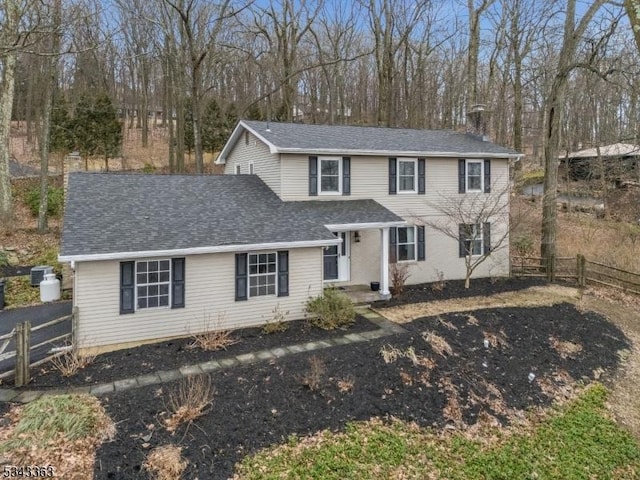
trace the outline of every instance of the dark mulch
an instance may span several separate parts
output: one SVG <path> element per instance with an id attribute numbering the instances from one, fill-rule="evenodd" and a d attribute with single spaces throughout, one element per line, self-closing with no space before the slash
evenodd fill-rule
<path id="1" fill-rule="evenodd" d="M 444 288 L 440 290 L 434 289 L 435 283 L 429 283 L 407 286 L 402 294 L 385 301 L 381 300 L 372 303 L 373 308 L 383 308 L 409 304 L 456 298 L 466 298 L 476 296 L 486 296 L 498 293 L 521 290 L 534 286 L 549 284 L 545 279 L 537 277 L 516 278 L 502 277 L 491 278 L 472 279 L 468 289 L 464 288 L 464 280 L 456 280 L 446 281 Z"/>
<path id="2" fill-rule="evenodd" d="M 602 368 L 610 372 L 618 365 L 618 350 L 630 347 L 623 333 L 602 317 L 591 313 L 583 314 L 569 304 L 550 307 L 491 309 L 473 312 L 479 325 L 469 324 L 467 315 L 455 314 L 419 319 L 407 325 L 408 333 L 364 343 L 285 357 L 274 361 L 217 372 L 211 376 L 216 394 L 210 411 L 191 425 L 180 428 L 173 436 L 163 426 L 168 395 L 178 385 L 172 384 L 139 389 L 104 397 L 104 405 L 118 427 L 115 441 L 102 445 L 97 454 L 95 479 L 149 478 L 140 466 L 151 448 L 168 443 L 180 444 L 189 463 L 185 478 L 224 479 L 232 475 L 235 463 L 259 449 L 285 441 L 292 434 L 308 434 L 324 429 L 342 430 L 346 422 L 390 415 L 426 426 L 443 427 L 448 421 L 443 412 L 449 398 L 453 398 L 449 385 L 454 385 L 458 392 L 464 421 L 472 425 L 482 409 L 505 421 L 503 410 L 486 403 L 473 403 L 470 398 L 492 396 L 486 382 L 498 387 L 507 407 L 520 408 L 549 405 L 552 400 L 540 388 L 537 380 L 549 377 L 557 369 L 564 369 L 576 379 L 593 377 L 593 369 Z M 381 348 L 389 345 L 402 350 L 413 347 L 418 356 L 430 358 L 436 362 L 431 372 L 405 358 L 386 364 L 380 353 Z M 311 391 L 299 378 L 309 370 L 312 355 L 321 358 L 326 368 L 319 391 Z M 582 344 L 583 349 L 576 357 L 563 359 L 549 344 L 549 336 Z M 438 356 L 423 339 L 423 332 L 432 331 L 445 338 L 453 350 L 453 356 Z M 503 332 L 508 346 L 484 349 L 484 332 L 497 333 Z M 351 392 L 340 392 L 336 382 L 345 378 L 353 378 L 354 386 Z M 527 377 L 531 371 L 538 376 L 531 384 Z"/>
<path id="3" fill-rule="evenodd" d="M 234 331 L 232 337 L 238 339 L 238 343 L 228 346 L 226 350 L 204 351 L 198 348 L 190 348 L 193 338 L 182 338 L 101 354 L 77 375 L 69 378 L 62 377 L 50 363 L 32 372 L 32 380 L 26 388 L 60 388 L 66 386 L 86 386 L 118 380 L 163 370 L 170 370 L 215 359 L 220 359 L 254 351 L 326 339 L 346 334 L 378 329 L 379 327 L 361 316 L 357 316 L 355 322 L 347 328 L 326 331 L 313 326 L 305 320 L 287 322 L 288 329 L 283 332 L 264 334 L 262 328 L 250 328 Z"/>

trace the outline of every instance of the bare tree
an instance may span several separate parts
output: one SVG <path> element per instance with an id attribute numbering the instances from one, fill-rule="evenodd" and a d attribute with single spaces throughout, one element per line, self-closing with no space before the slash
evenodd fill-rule
<path id="1" fill-rule="evenodd" d="M 577 50 L 590 22 L 606 0 L 595 0 L 577 22 L 576 15 L 576 0 L 567 0 L 567 8 L 564 25 L 562 41 L 554 74 L 545 109 L 546 128 L 544 134 L 544 165 L 545 169 L 541 245 L 541 255 L 547 263 L 556 256 L 557 216 L 558 158 L 563 111 L 569 82 L 569 76 L 572 71 L 579 66 L 576 57 Z"/>
<path id="2" fill-rule="evenodd" d="M 438 201 L 429 204 L 437 214 L 432 216 L 416 216 L 417 221 L 457 242 L 459 246 L 459 256 L 465 260 L 465 288 L 469 288 L 471 276 L 475 270 L 495 253 L 509 248 L 509 236 L 514 226 L 509 217 L 509 208 L 510 186 L 508 182 L 500 189 L 497 182 L 492 186 L 491 193 L 485 193 L 458 195 L 452 195 L 448 193 L 441 193 Z"/>

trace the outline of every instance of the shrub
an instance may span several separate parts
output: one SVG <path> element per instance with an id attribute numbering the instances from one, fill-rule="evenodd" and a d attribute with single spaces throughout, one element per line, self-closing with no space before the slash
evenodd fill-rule
<path id="1" fill-rule="evenodd" d="M 312 391 L 317 391 L 321 389 L 322 379 L 326 371 L 324 363 L 320 358 L 316 356 L 309 357 L 309 370 L 305 374 L 300 377 L 300 382 Z"/>
<path id="2" fill-rule="evenodd" d="M 442 292 L 446 286 L 446 282 L 444 272 L 436 269 L 436 278 L 438 279 L 431 284 L 431 288 L 433 292 Z"/>
<path id="3" fill-rule="evenodd" d="M 77 351 L 72 348 L 70 348 L 59 355 L 51 359 L 51 363 L 60 373 L 64 377 L 70 377 L 75 375 L 82 369 L 94 362 L 95 356 L 89 355 L 80 356 Z"/>
<path id="4" fill-rule="evenodd" d="M 326 330 L 330 330 L 347 326 L 353 323 L 355 319 L 355 311 L 354 306 L 350 299 L 343 293 L 333 288 L 329 288 L 324 290 L 323 294 L 314 298 L 310 298 L 306 304 L 305 309 L 310 321 L 313 325 Z"/>
<path id="5" fill-rule="evenodd" d="M 152 164 L 148 162 L 146 162 L 143 167 L 142 170 L 142 172 L 146 174 L 150 174 L 155 173 L 156 169 L 156 167 Z"/>
<path id="6" fill-rule="evenodd" d="M 524 257 L 531 255 L 533 251 L 533 241 L 531 237 L 527 235 L 521 235 L 512 242 L 512 246 L 516 255 Z"/>
<path id="7" fill-rule="evenodd" d="M 390 265 L 390 280 L 392 287 L 392 293 L 396 296 L 400 295 L 404 292 L 405 288 L 406 281 L 410 275 L 408 272 L 408 268 L 406 264 L 400 264 L 396 262 Z"/>
<path id="8" fill-rule="evenodd" d="M 177 390 L 170 393 L 168 407 L 170 411 L 170 416 L 164 420 L 168 431 L 173 432 L 183 423 L 190 423 L 204 414 L 207 407 L 212 403 L 214 391 L 209 375 L 188 376 L 180 385 Z"/>
<path id="9" fill-rule="evenodd" d="M 232 345 L 239 342 L 238 338 L 232 336 L 233 332 L 232 330 L 226 330 L 221 328 L 226 322 L 226 315 L 220 314 L 215 325 L 211 326 L 209 322 L 205 322 L 203 330 L 205 332 L 193 335 L 193 340 L 189 346 L 191 348 L 198 348 L 205 351 L 214 351 L 223 349 L 225 350 Z"/>
<path id="10" fill-rule="evenodd" d="M 290 311 L 283 311 L 278 304 L 274 308 L 272 311 L 272 316 L 271 320 L 264 325 L 262 330 L 264 334 L 268 334 L 277 333 L 283 332 L 287 330 L 289 326 L 286 322 L 286 318 Z"/>
<path id="11" fill-rule="evenodd" d="M 143 467 L 151 473 L 157 480 L 172 480 L 180 478 L 187 466 L 188 462 L 181 456 L 182 448 L 175 445 L 170 444 L 157 447 L 151 451 L 144 462 Z"/>
<path id="12" fill-rule="evenodd" d="M 57 217 L 62 213 L 64 201 L 64 189 L 60 187 L 49 186 L 47 198 L 48 199 L 47 212 L 48 216 Z M 29 189 L 26 199 L 27 205 L 34 216 L 37 216 L 39 212 L 40 198 L 40 187 Z"/>
<path id="13" fill-rule="evenodd" d="M 0 250 L 0 267 L 9 265 L 8 254 L 4 250 Z"/>

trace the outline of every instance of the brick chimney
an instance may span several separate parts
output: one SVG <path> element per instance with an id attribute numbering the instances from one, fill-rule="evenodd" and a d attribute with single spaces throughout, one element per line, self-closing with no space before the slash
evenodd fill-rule
<path id="1" fill-rule="evenodd" d="M 489 141 L 489 120 L 491 113 L 484 104 L 476 104 L 471 106 L 467 114 L 467 133 L 475 136 L 485 141 Z"/>

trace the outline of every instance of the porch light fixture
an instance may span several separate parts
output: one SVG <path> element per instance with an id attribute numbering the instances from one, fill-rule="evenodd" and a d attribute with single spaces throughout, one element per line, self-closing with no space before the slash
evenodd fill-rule
<path id="1" fill-rule="evenodd" d="M 360 233 L 359 231 L 355 231 L 354 234 L 354 239 L 355 243 L 359 243 L 360 241 Z"/>

